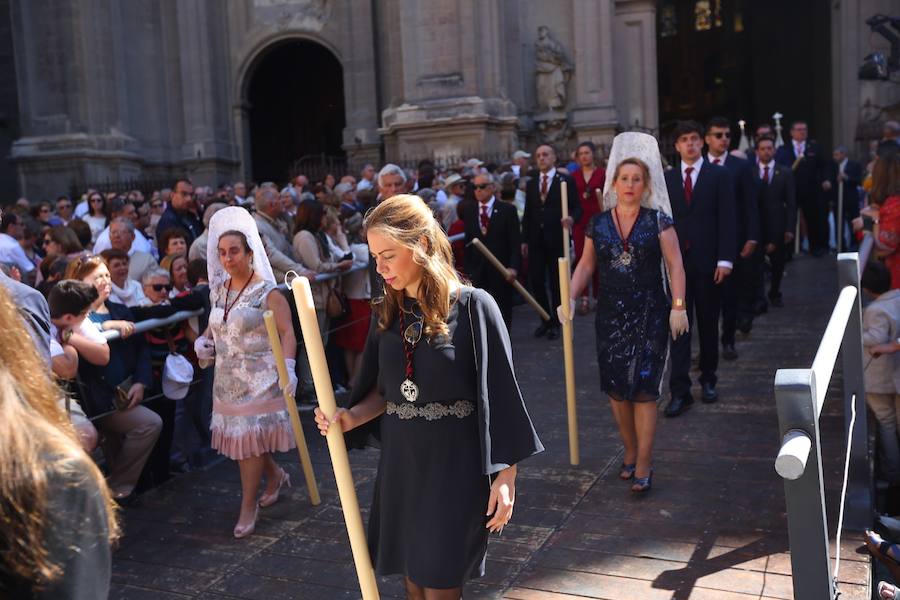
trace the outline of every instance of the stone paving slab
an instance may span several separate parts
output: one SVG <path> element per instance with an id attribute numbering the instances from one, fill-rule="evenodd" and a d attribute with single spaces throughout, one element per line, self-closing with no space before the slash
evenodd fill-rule
<path id="1" fill-rule="evenodd" d="M 719 363 L 721 402 L 711 405 L 697 404 L 676 420 L 661 418 L 656 442 L 654 488 L 646 497 L 634 496 L 616 474 L 622 451 L 610 410 L 598 391 L 591 315 L 576 320 L 576 375 L 578 383 L 581 465 L 569 466 L 560 342 L 533 339 L 530 334 L 537 321 L 525 306 L 517 307 L 512 337 L 520 383 L 547 452 L 521 464 L 514 521 L 490 542 L 486 578 L 466 586 L 466 597 L 520 600 L 623 599 L 732 600 L 793 598 L 782 482 L 772 467 L 779 443 L 773 388 L 775 369 L 809 366 L 837 294 L 835 259 L 800 258 L 789 265 L 785 283 L 785 306 L 759 318 L 750 336 L 738 341 L 739 361 Z M 310 507 L 295 452 L 278 456 L 296 485 L 278 505 L 262 511 L 255 535 L 239 541 L 231 537 L 240 495 L 238 469 L 230 460 L 180 477 L 149 493 L 122 513 L 125 535 L 114 557 L 112 598 L 133 600 L 324 599 L 360 598 L 326 446 L 306 414 L 302 417 L 324 503 Z M 833 536 L 840 485 L 843 417 L 837 385 L 833 385 L 821 421 L 827 503 Z M 855 534 L 845 534 L 839 583 L 843 600 L 869 598 L 870 565 Z M 371 449 L 350 455 L 365 520 L 374 482 L 377 452 Z M 379 580 L 382 598 L 404 598 L 399 576 Z"/>

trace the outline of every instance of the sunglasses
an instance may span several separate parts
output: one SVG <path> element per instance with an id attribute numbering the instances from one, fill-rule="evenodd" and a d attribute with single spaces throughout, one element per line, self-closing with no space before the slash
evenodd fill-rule
<path id="1" fill-rule="evenodd" d="M 732 137 L 731 136 L 730 132 L 718 132 L 710 134 L 717 139 L 728 138 Z"/>
<path id="2" fill-rule="evenodd" d="M 65 203 L 67 204 L 61 204 L 57 205 L 57 209 L 60 210 L 68 209 L 72 207 L 73 206 L 69 203 Z"/>
<path id="3" fill-rule="evenodd" d="M 51 239 L 43 239 L 42 244 L 42 246 L 46 246 L 53 242 L 52 241 Z"/>
<path id="4" fill-rule="evenodd" d="M 150 204 L 151 208 L 158 208 L 162 207 L 162 203 L 160 202 L 154 202 Z"/>
<path id="5" fill-rule="evenodd" d="M 159 292 L 164 291 L 171 291 L 175 287 L 171 284 L 151 284 L 150 286 L 154 291 Z"/>
<path id="6" fill-rule="evenodd" d="M 474 185 L 475 189 L 483 190 L 492 187 L 492 184 L 486 183 L 484 184 L 478 184 Z"/>
<path id="7" fill-rule="evenodd" d="M 91 198 L 90 201 L 92 203 L 99 202 L 103 202 L 103 198 L 97 197 L 93 197 L 95 198 Z"/>

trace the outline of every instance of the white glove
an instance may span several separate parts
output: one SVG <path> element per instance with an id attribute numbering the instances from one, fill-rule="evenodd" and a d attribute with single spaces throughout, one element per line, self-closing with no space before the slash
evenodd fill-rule
<path id="1" fill-rule="evenodd" d="M 294 397 L 298 384 L 298 378 L 295 371 L 296 369 L 296 360 L 294 359 L 286 358 L 285 361 L 288 378 L 288 382 L 285 387 L 284 391 L 292 397 Z"/>
<path id="2" fill-rule="evenodd" d="M 682 309 L 681 310 L 671 309 L 669 320 L 671 334 L 673 339 L 674 340 L 683 334 L 689 332 L 689 322 L 686 310 Z"/>
<path id="3" fill-rule="evenodd" d="M 570 299 L 569 316 L 567 319 L 564 314 L 562 305 L 558 306 L 556 311 L 560 323 L 565 323 L 572 320 L 572 317 L 575 313 L 575 300 Z"/>
<path id="4" fill-rule="evenodd" d="M 215 346 L 213 340 L 205 336 L 200 336 L 195 340 L 194 349 L 199 361 L 201 368 L 206 368 L 215 360 Z"/>

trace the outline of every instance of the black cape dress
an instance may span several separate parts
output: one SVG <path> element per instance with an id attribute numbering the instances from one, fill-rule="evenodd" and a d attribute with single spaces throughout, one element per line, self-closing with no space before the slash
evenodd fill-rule
<path id="1" fill-rule="evenodd" d="M 484 574 L 488 536 L 486 511 L 492 474 L 543 450 L 525 406 L 514 373 L 508 332 L 495 300 L 481 289 L 462 287 L 448 317 L 449 337 L 418 342 L 413 353 L 414 381 L 419 387 L 418 400 L 409 403 L 399 391 L 405 376 L 405 360 L 398 319 L 386 332 L 377 329 L 377 316 L 373 315 L 358 380 L 347 405 L 354 406 L 376 386 L 388 405 L 383 416 L 346 434 L 349 447 L 380 445 L 381 455 L 368 527 L 368 544 L 377 574 L 403 574 L 419 585 L 432 588 L 454 588 Z M 407 300 L 406 309 L 414 310 L 413 300 Z"/>

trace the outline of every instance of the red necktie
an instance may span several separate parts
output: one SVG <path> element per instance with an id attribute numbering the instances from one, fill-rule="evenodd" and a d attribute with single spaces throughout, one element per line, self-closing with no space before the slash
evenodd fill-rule
<path id="1" fill-rule="evenodd" d="M 717 158 L 716 157 L 713 161 L 714 164 L 716 165 L 720 165 L 721 161 L 721 159 Z"/>
<path id="2" fill-rule="evenodd" d="M 689 208 L 692 201 L 693 185 L 691 175 L 694 169 L 693 167 L 688 167 L 685 169 L 684 190 L 684 194 L 686 203 Z"/>
<path id="3" fill-rule="evenodd" d="M 542 177 L 540 192 L 542 198 L 547 196 L 548 191 L 548 178 L 547 174 L 543 174 Z"/>
<path id="4" fill-rule="evenodd" d="M 481 204 L 480 223 L 482 234 L 486 234 L 488 229 L 489 221 L 489 216 L 487 210 L 487 204 Z"/>
<path id="5" fill-rule="evenodd" d="M 769 166 L 765 164 L 764 168 L 763 179 L 766 184 L 770 183 L 769 182 Z"/>

